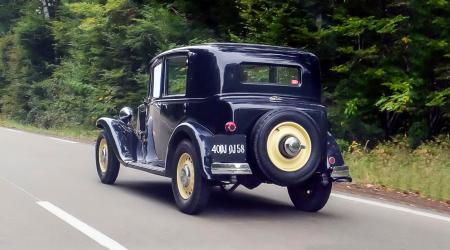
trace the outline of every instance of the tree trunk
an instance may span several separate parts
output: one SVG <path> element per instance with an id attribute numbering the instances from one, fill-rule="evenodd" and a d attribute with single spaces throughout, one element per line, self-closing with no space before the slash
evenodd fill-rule
<path id="1" fill-rule="evenodd" d="M 48 19 L 52 19 L 56 16 L 56 12 L 58 5 L 58 0 L 41 0 L 42 6 L 42 11 L 44 18 Z"/>

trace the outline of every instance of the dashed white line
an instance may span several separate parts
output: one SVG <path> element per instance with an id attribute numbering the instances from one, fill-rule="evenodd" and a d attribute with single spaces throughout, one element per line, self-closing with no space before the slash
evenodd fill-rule
<path id="1" fill-rule="evenodd" d="M 75 144 L 78 142 L 63 139 L 52 137 L 48 137 L 51 139 L 57 141 L 69 143 Z"/>
<path id="2" fill-rule="evenodd" d="M 334 197 L 338 198 L 357 202 L 362 203 L 369 205 L 385 208 L 393 210 L 407 213 L 425 217 L 439 220 L 447 222 L 450 222 L 450 217 L 448 217 L 441 215 L 425 212 L 405 207 L 393 205 L 381 202 L 365 199 L 355 197 L 336 193 L 332 193 L 331 196 Z"/>
<path id="3" fill-rule="evenodd" d="M 65 222 L 81 232 L 95 241 L 99 244 L 103 246 L 108 249 L 115 250 L 126 250 L 126 248 L 107 236 L 95 229 L 66 212 L 58 207 L 47 201 L 38 201 L 37 204 L 45 209 Z"/>
<path id="4" fill-rule="evenodd" d="M 0 176 L 0 180 L 2 180 L 18 190 L 22 192 L 26 195 L 33 199 L 33 200 L 37 201 L 40 199 L 37 196 L 29 192 L 22 187 L 18 185 L 10 180 L 2 176 Z"/>
<path id="5" fill-rule="evenodd" d="M 47 201 L 42 201 L 35 195 L 29 192 L 22 187 L 18 185 L 6 178 L 0 175 L 0 181 L 2 180 L 25 194 L 37 202 L 35 203 L 37 204 L 73 227 L 92 239 L 101 245 L 108 249 L 117 250 L 126 250 L 126 248 L 121 245 L 117 242 L 95 229 L 71 215 L 51 203 Z"/>

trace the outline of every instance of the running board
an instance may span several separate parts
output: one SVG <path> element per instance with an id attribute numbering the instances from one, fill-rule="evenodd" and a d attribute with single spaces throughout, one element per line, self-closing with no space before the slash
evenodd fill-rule
<path id="1" fill-rule="evenodd" d="M 161 166 L 164 165 L 162 161 L 156 161 L 148 163 L 143 163 L 132 161 L 127 161 L 123 162 L 126 167 L 132 168 L 148 172 L 154 174 L 162 176 L 165 176 L 165 168 Z"/>

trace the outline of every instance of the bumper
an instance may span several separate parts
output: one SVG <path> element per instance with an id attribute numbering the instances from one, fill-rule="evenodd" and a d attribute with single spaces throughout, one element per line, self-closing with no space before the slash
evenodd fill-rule
<path id="1" fill-rule="evenodd" d="M 349 170 L 348 166 L 344 165 L 340 166 L 334 166 L 332 171 L 331 176 L 333 182 L 352 182 L 352 179 L 349 173 Z"/>
<path id="2" fill-rule="evenodd" d="M 223 163 L 213 162 L 211 166 L 211 170 L 212 174 L 219 175 L 247 175 L 252 174 L 252 172 L 248 163 Z"/>

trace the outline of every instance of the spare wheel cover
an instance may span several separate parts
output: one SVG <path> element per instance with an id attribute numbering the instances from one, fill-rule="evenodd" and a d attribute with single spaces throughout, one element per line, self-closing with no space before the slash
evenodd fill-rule
<path id="1" fill-rule="evenodd" d="M 273 110 L 263 115 L 257 122 L 253 132 L 253 154 L 259 167 L 266 177 L 273 182 L 280 185 L 291 185 L 299 183 L 305 180 L 315 172 L 321 160 L 321 152 L 320 137 L 316 124 L 312 118 L 304 112 L 295 110 Z"/>

